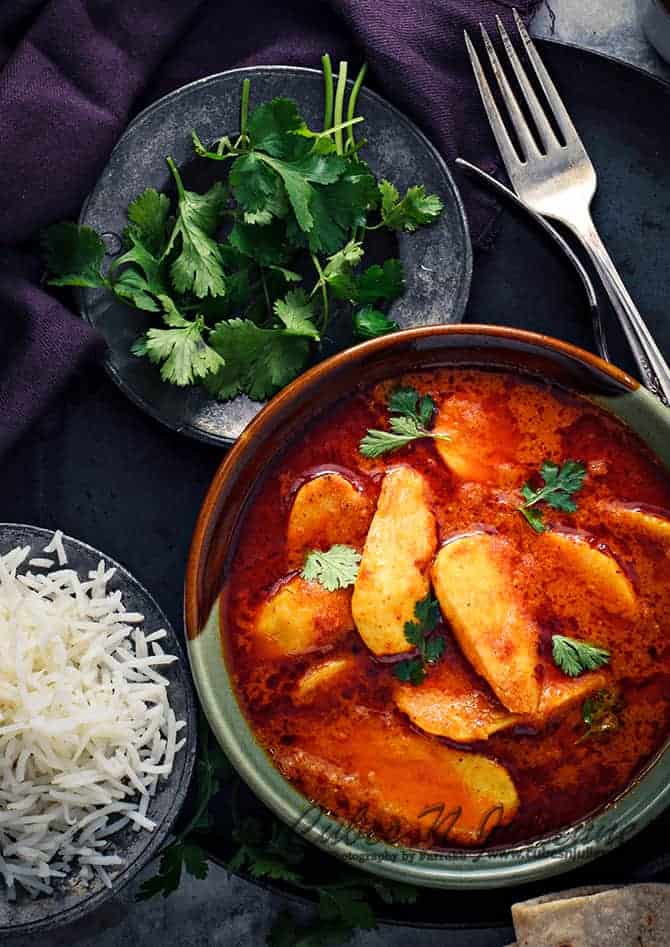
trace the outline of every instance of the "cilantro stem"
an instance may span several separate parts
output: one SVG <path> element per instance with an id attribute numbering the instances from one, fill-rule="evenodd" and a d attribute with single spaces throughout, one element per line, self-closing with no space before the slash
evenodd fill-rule
<path id="1" fill-rule="evenodd" d="M 324 329 L 329 320 L 329 306 L 327 286 L 323 271 L 316 255 L 311 253 L 311 258 L 319 277 L 318 281 L 314 288 L 313 292 L 320 287 L 322 298 L 323 310 L 321 322 L 321 329 Z"/>
<path id="2" fill-rule="evenodd" d="M 269 318 L 273 317 L 272 316 L 272 306 L 269 294 L 266 280 L 265 275 L 261 267 L 260 273 L 262 286 Z"/>
<path id="3" fill-rule="evenodd" d="M 247 127 L 249 103 L 250 91 L 250 80 L 245 78 L 242 84 L 241 99 L 240 122 L 240 139 L 246 139 L 247 137 L 246 131 Z"/>
<path id="4" fill-rule="evenodd" d="M 332 123 L 333 115 L 333 99 L 334 89 L 332 67 L 331 60 L 329 54 L 322 55 L 322 62 L 324 81 L 324 117 L 323 124 L 325 133 L 329 129 Z"/>
<path id="5" fill-rule="evenodd" d="M 358 98 L 367 70 L 367 65 L 365 62 L 359 71 L 355 81 L 349 99 L 347 111 L 347 120 L 353 123 Z M 347 140 L 346 151 L 354 150 L 356 145 L 353 129 L 353 124 L 348 126 L 347 135 Z"/>
<path id="6" fill-rule="evenodd" d="M 339 65 L 338 79 L 335 96 L 334 117 L 334 122 L 335 126 L 340 126 L 343 120 L 344 102 L 346 87 L 348 65 L 346 61 L 341 61 Z M 341 126 L 335 133 L 335 139 L 336 151 L 338 155 L 343 155 L 343 136 Z"/>
<path id="7" fill-rule="evenodd" d="M 185 193 L 183 183 L 179 172 L 171 156 L 166 156 L 166 162 L 172 174 L 176 184 L 179 200 L 183 200 Z"/>
<path id="8" fill-rule="evenodd" d="M 314 139 L 319 139 L 323 137 L 331 135 L 339 130 L 348 129 L 354 125 L 364 121 L 364 117 L 360 116 L 349 120 L 341 122 L 339 125 L 329 127 L 323 131 L 313 135 Z"/>

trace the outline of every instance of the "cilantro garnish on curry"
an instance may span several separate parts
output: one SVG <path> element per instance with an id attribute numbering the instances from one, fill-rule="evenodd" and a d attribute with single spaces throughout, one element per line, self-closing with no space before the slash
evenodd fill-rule
<path id="1" fill-rule="evenodd" d="M 315 804 L 383 840 L 434 848 L 515 844 L 571 824 L 619 794 L 667 738 L 670 728 L 670 590 L 666 573 L 670 544 L 670 479 L 654 456 L 624 424 L 584 398 L 522 375 L 453 367 L 415 373 L 355 391 L 319 417 L 274 461 L 241 524 L 222 613 L 223 644 L 242 707 L 277 769 Z"/>

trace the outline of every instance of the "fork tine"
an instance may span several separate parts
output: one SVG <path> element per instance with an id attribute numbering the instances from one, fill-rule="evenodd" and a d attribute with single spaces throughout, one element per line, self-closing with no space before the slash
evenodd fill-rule
<path id="1" fill-rule="evenodd" d="M 509 136 L 485 74 L 483 70 L 478 56 L 467 32 L 464 32 L 466 46 L 480 94 L 489 123 L 505 165 L 509 172 L 510 168 L 514 168 L 520 166 L 520 160 Z"/>
<path id="2" fill-rule="evenodd" d="M 534 44 L 517 10 L 513 10 L 516 25 L 539 83 L 544 93 L 558 125 L 565 138 L 567 143 L 571 140 L 575 140 L 581 144 L 580 138 L 556 88 L 540 57 Z"/>
<path id="3" fill-rule="evenodd" d="M 532 116 L 541 140 L 547 151 L 560 145 L 547 118 L 544 110 L 528 78 L 526 71 L 521 63 L 500 16 L 496 16 L 498 30 L 509 60 Z"/>
<path id="4" fill-rule="evenodd" d="M 494 74 L 509 116 L 515 129 L 522 153 L 523 158 L 539 156 L 539 150 L 521 110 L 503 69 L 486 29 L 480 23 L 480 28 L 482 36 L 491 65 Z"/>

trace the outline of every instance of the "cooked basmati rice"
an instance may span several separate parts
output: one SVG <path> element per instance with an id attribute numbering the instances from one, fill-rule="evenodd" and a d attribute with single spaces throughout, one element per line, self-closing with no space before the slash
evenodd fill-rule
<path id="1" fill-rule="evenodd" d="M 19 885 L 33 896 L 53 893 L 55 881 L 89 884 L 97 879 L 109 888 L 124 859 L 113 850 L 112 837 L 124 828 L 154 830 L 149 804 L 162 780 L 168 777 L 185 740 L 177 737 L 186 724 L 177 720 L 167 698 L 168 680 L 155 670 L 178 659 L 164 653 L 158 642 L 167 636 L 163 628 L 144 635 L 142 614 L 124 611 L 121 591 L 107 592 L 107 584 L 116 572 L 101 560 L 84 581 L 69 567 L 61 531 L 57 531 L 43 552 L 55 554 L 59 567 L 49 572 L 16 574 L 22 564 L 46 570 L 55 563 L 40 556 L 29 560 L 30 547 L 18 547 L 0 556 L 0 876 L 12 901 Z"/>

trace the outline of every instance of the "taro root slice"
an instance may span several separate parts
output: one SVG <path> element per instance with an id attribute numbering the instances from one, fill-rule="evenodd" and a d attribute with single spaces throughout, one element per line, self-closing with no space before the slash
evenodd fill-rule
<path id="1" fill-rule="evenodd" d="M 317 582 L 309 582 L 298 576 L 294 576 L 275 589 L 261 606 L 256 617 L 255 632 L 261 651 L 269 656 L 298 655 L 319 649 L 333 644 L 354 627 L 351 611 L 351 589 L 343 589 L 329 592 Z"/>
<path id="2" fill-rule="evenodd" d="M 538 651 L 539 629 L 536 622 L 525 610 L 514 587 L 512 574 L 513 546 L 500 536 L 477 532 L 456 538 L 444 545 L 436 557 L 432 571 L 433 584 L 442 612 L 449 622 L 463 652 L 479 675 L 485 678 L 502 704 L 513 713 L 532 714 L 538 710 L 542 685 L 537 671 L 539 661 Z"/>
<path id="3" fill-rule="evenodd" d="M 390 469 L 384 477 L 376 510 L 369 529 L 353 593 L 352 610 L 356 627 L 367 647 L 376 655 L 396 654 L 412 650 L 404 634 L 404 625 L 414 619 L 416 603 L 424 598 L 429 590 L 428 568 L 433 558 L 437 544 L 436 523 L 429 505 L 427 487 L 421 474 L 406 465 Z"/>

